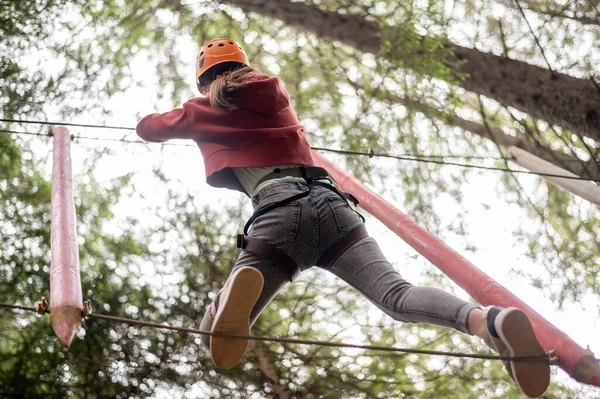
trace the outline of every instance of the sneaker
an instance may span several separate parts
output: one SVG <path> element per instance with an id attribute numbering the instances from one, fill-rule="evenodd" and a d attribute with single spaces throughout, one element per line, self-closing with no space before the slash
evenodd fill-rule
<path id="1" fill-rule="evenodd" d="M 525 313 L 517 308 L 512 307 L 503 309 L 496 315 L 493 325 L 499 338 L 494 337 L 488 328 L 484 337 L 484 342 L 502 356 L 511 357 L 529 357 L 542 356 L 546 354 L 537 339 L 530 322 Z M 541 396 L 549 386 L 550 378 L 550 367 L 549 362 L 521 362 L 503 361 L 510 376 L 527 396 L 533 398 Z M 489 327 L 488 318 L 491 308 L 485 308 L 485 322 Z"/>
<path id="2" fill-rule="evenodd" d="M 211 332 L 250 335 L 250 314 L 262 291 L 264 280 L 259 270 L 251 267 L 242 267 L 230 276 L 215 302 L 216 312 Z M 238 364 L 244 356 L 248 343 L 247 339 L 210 336 L 210 351 L 213 362 L 219 367 L 227 369 L 231 368 Z"/>

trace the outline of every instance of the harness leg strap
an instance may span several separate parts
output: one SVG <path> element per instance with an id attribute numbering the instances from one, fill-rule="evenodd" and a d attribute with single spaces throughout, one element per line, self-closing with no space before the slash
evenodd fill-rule
<path id="1" fill-rule="evenodd" d="M 328 270 L 344 252 L 357 242 L 364 238 L 368 237 L 368 233 L 363 223 L 349 232 L 337 242 L 325 250 L 317 262 L 316 265 L 325 269 Z"/>
<path id="2" fill-rule="evenodd" d="M 293 259 L 292 259 L 282 251 L 274 246 L 263 241 L 243 234 L 237 234 L 237 247 L 253 253 L 261 257 L 266 260 L 272 261 L 277 267 L 283 268 L 292 282 L 294 280 L 300 275 L 301 271 Z"/>

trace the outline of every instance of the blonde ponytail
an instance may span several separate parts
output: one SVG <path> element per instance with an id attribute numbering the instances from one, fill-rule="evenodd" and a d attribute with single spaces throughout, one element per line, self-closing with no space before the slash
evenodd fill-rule
<path id="1" fill-rule="evenodd" d="M 210 85 L 208 93 L 210 103 L 213 109 L 217 111 L 229 111 L 235 109 L 236 107 L 233 100 L 235 96 L 235 92 L 240 88 L 244 86 L 248 80 L 255 72 L 252 68 L 244 66 L 229 73 L 221 76 L 214 80 Z"/>

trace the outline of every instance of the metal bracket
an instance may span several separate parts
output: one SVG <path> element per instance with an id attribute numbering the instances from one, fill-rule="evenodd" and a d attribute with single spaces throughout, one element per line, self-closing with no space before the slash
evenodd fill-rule
<path id="1" fill-rule="evenodd" d="M 37 313 L 41 315 L 46 315 L 44 314 L 49 313 L 49 310 L 48 303 L 45 297 L 41 297 L 41 299 L 35 303 L 35 308 Z"/>
<path id="2" fill-rule="evenodd" d="M 557 365 L 559 361 L 559 356 L 557 356 L 556 351 L 556 349 L 553 349 L 549 351 L 548 350 L 547 354 L 550 366 L 551 365 Z"/>
<path id="3" fill-rule="evenodd" d="M 93 311 L 91 303 L 91 300 L 86 300 L 85 302 L 84 300 L 84 305 L 82 311 L 82 315 L 85 320 L 87 320 L 92 312 Z"/>

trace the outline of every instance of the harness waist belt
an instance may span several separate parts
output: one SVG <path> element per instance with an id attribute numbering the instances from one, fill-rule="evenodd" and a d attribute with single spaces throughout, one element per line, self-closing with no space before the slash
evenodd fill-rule
<path id="1" fill-rule="evenodd" d="M 308 166 L 302 166 L 295 168 L 289 168 L 283 169 L 277 168 L 271 173 L 262 178 L 257 185 L 258 186 L 265 181 L 277 178 L 285 177 L 289 176 L 292 177 L 307 178 L 311 179 L 320 178 L 327 178 L 329 175 L 326 169 L 320 167 Z"/>

